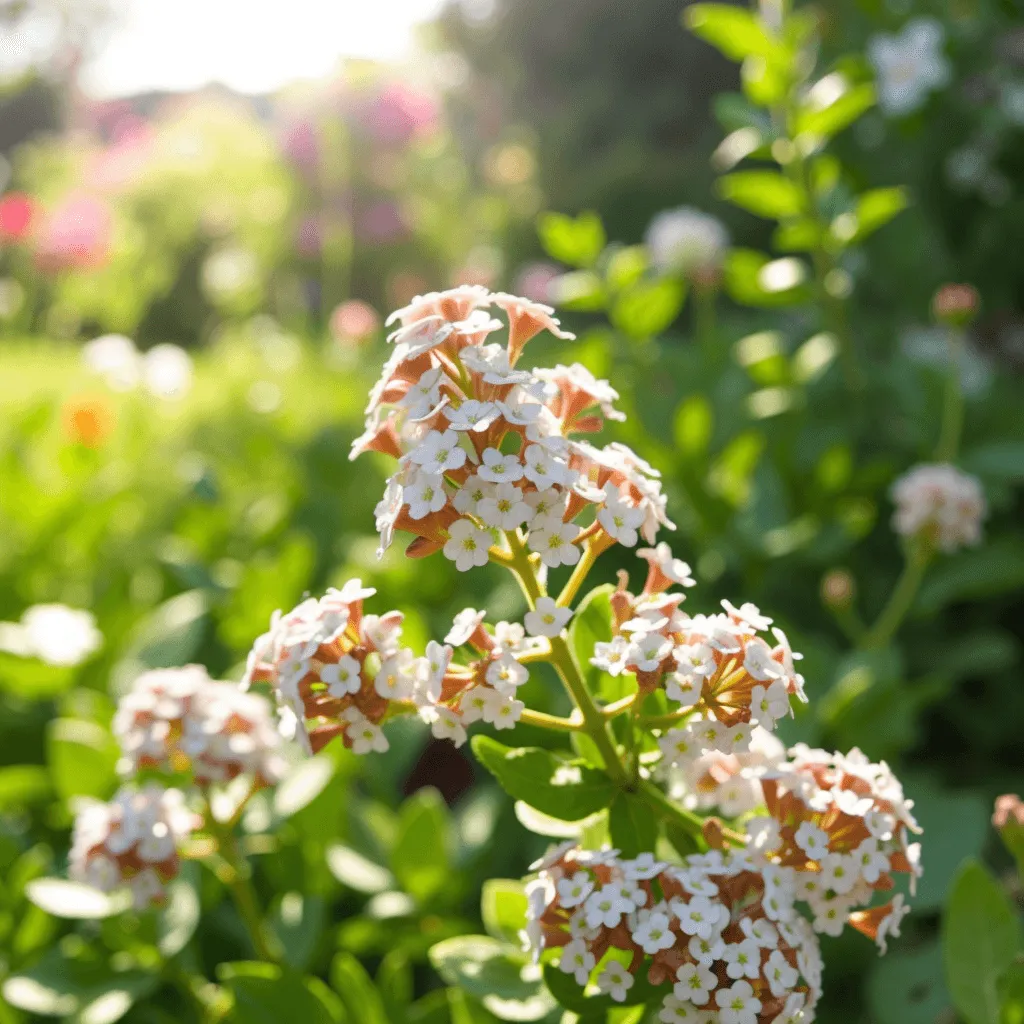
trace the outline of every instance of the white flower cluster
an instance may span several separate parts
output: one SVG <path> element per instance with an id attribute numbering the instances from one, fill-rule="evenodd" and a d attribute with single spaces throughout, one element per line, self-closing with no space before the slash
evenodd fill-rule
<path id="1" fill-rule="evenodd" d="M 176 876 L 179 869 L 178 844 L 202 824 L 201 818 L 187 808 L 183 793 L 175 789 L 166 789 L 156 784 L 148 784 L 139 788 L 123 786 L 109 803 L 89 800 L 83 803 L 76 818 L 69 857 L 69 873 L 72 878 L 108 893 L 128 886 L 135 906 L 139 910 L 164 901 L 166 883 Z"/>
<path id="2" fill-rule="evenodd" d="M 167 400 L 182 399 L 190 391 L 193 380 L 193 363 L 188 353 L 180 346 L 169 343 L 158 344 L 144 354 L 139 351 L 132 340 L 124 335 L 110 334 L 96 338 L 85 345 L 82 351 L 83 362 L 90 371 L 102 377 L 110 388 L 117 391 L 131 391 L 142 385 L 152 396 Z"/>
<path id="3" fill-rule="evenodd" d="M 809 905 L 815 930 L 835 937 L 849 924 L 876 941 L 884 954 L 888 937 L 899 935 L 900 922 L 909 910 L 900 894 L 883 906 L 871 907 L 875 894 L 893 889 L 892 874 L 908 874 L 913 895 L 920 872 L 920 845 L 909 842 L 908 833 L 920 831 L 899 783 L 885 763 L 873 764 L 857 749 L 844 756 L 799 745 L 789 752 L 789 761 L 777 768 L 765 771 L 761 781 L 769 816 L 750 819 L 747 825 L 751 848 L 775 865 L 799 900 Z"/>
<path id="4" fill-rule="evenodd" d="M 363 600 L 376 592 L 353 578 L 341 590 L 331 589 L 320 599 L 309 598 L 287 614 L 274 613 L 270 630 L 255 642 L 242 683 L 270 682 L 287 729 L 309 753 L 317 751 L 337 735 L 357 754 L 389 749 L 380 724 L 396 703 L 413 709 L 440 695 L 441 683 L 451 657 L 451 648 L 431 642 L 424 657 L 416 657 L 411 649 L 400 645 L 403 615 L 395 610 L 379 616 L 363 613 Z"/>
<path id="5" fill-rule="evenodd" d="M 790 694 L 805 700 L 802 677 L 793 666 L 796 658 L 781 630 L 773 629 L 774 647 L 758 634 L 770 629 L 772 621 L 749 602 L 738 608 L 723 600 L 724 613 L 690 616 L 681 610 L 685 594 L 671 591 L 673 585 L 692 586 L 688 565 L 672 558 L 666 544 L 638 552 L 650 564 L 645 590 L 637 597 L 621 587 L 611 596 L 615 629 L 611 641 L 596 644 L 592 664 L 613 676 L 633 672 L 642 690 L 662 689 L 682 724 L 666 730 L 659 739 L 664 769 L 687 767 L 713 750 L 728 755 L 748 752 L 754 726 L 772 732 L 778 720 L 790 713 Z"/>
<path id="6" fill-rule="evenodd" d="M 723 263 L 729 244 L 729 236 L 723 224 L 711 215 L 691 207 L 684 206 L 659 212 L 652 220 L 647 230 L 645 240 L 649 250 L 652 263 L 662 270 L 693 276 L 700 276 L 716 273 Z"/>
<path id="7" fill-rule="evenodd" d="M 198 784 L 222 783 L 244 774 L 267 786 L 281 780 L 286 764 L 280 753 L 281 739 L 267 702 L 257 695 L 242 693 L 234 684 L 212 681 L 203 667 L 195 665 L 182 668 L 153 670 L 138 677 L 131 691 L 120 700 L 112 729 L 123 750 L 122 770 L 132 775 L 146 769 L 173 773 L 190 772 Z"/>
<path id="8" fill-rule="evenodd" d="M 708 750 L 696 759 L 662 771 L 669 797 L 690 810 L 707 811 L 716 808 L 726 817 L 735 818 L 749 813 L 765 803 L 760 779 L 767 769 L 778 767 L 786 758 L 786 749 L 775 736 L 759 726 L 752 729 L 749 750 L 737 753 L 724 753 L 718 750 Z"/>
<path id="9" fill-rule="evenodd" d="M 950 65 L 943 52 L 944 30 L 939 22 L 930 18 L 915 18 L 908 22 L 898 34 L 877 34 L 868 41 L 868 57 L 876 72 L 879 105 L 886 114 L 897 117 L 904 116 L 923 106 L 931 91 L 943 88 L 949 81 L 951 73 Z"/>
<path id="10" fill-rule="evenodd" d="M 924 537 L 944 552 L 953 552 L 964 546 L 977 545 L 981 539 L 981 524 L 987 512 L 985 497 L 979 481 L 950 464 L 920 464 L 895 481 L 890 494 L 896 507 L 892 527 L 901 535 L 907 537 Z"/>
<path id="11" fill-rule="evenodd" d="M 714 851 L 688 856 L 682 866 L 672 866 L 645 852 L 635 859 L 621 859 L 617 850 L 586 851 L 568 842 L 531 867 L 541 873 L 527 885 L 528 913 L 524 941 L 538 958 L 545 949 L 560 948 L 559 969 L 573 976 L 580 986 L 591 986 L 624 1004 L 637 983 L 673 988 L 665 995 L 658 1019 L 667 1024 L 811 1024 L 821 992 L 822 961 L 817 937 L 807 920 L 795 911 L 788 876 L 751 853 Z"/>
<path id="12" fill-rule="evenodd" d="M 529 546 L 549 568 L 575 564 L 581 556 L 579 542 L 595 534 L 601 543 L 635 545 L 641 533 L 651 544 L 660 526 L 671 527 L 656 470 L 619 443 L 598 448 L 574 436 L 600 429 L 605 419 L 623 419 L 615 409 L 616 391 L 579 364 L 527 370 L 516 365 L 525 344 L 543 329 L 567 339 L 550 307 L 478 286 L 466 286 L 420 297 L 388 319 L 401 325 L 389 338 L 395 346 L 369 401 L 365 433 L 353 443 L 352 458 L 370 449 L 387 453 L 400 461 L 375 512 L 382 556 L 397 529 L 416 535 L 407 552 L 416 558 L 441 550 L 462 571 L 485 564 L 502 534 L 521 530 Z M 495 307 L 508 318 L 507 345 L 488 340 L 506 326 L 487 311 Z M 587 508 L 594 512 L 589 522 L 575 522 Z"/>
<path id="13" fill-rule="evenodd" d="M 88 611 L 70 608 L 61 604 L 43 604 L 30 607 L 23 614 L 19 622 L 0 622 L 0 649 L 24 657 L 34 657 L 54 666 L 75 666 L 85 661 L 102 645 L 103 637 L 97 628 L 94 616 Z"/>

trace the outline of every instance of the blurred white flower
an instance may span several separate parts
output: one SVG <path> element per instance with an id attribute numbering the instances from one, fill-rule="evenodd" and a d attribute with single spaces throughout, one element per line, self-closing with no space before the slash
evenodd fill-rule
<path id="1" fill-rule="evenodd" d="M 193 375 L 192 359 L 185 350 L 175 344 L 165 343 L 156 346 L 147 352 L 143 360 L 142 375 L 147 390 L 155 396 L 164 399 L 179 399 L 184 397 L 191 388 Z"/>
<path id="2" fill-rule="evenodd" d="M 82 351 L 82 358 L 85 365 L 91 372 L 104 378 L 109 387 L 117 391 L 128 391 L 133 389 L 139 384 L 141 373 L 141 357 L 132 339 L 120 334 L 108 334 L 96 338 L 86 344 Z"/>
<path id="3" fill-rule="evenodd" d="M 663 211 L 655 216 L 648 227 L 645 238 L 654 265 L 663 270 L 692 274 L 717 270 L 723 261 L 729 242 L 729 237 L 723 224 L 714 217 L 694 208 L 686 206 Z"/>
<path id="4" fill-rule="evenodd" d="M 944 31 L 940 23 L 931 18 L 916 18 L 907 23 L 899 33 L 894 35 L 878 34 L 869 39 L 867 50 L 869 59 L 876 70 L 879 106 L 887 115 L 898 117 L 911 113 L 924 105 L 929 92 L 943 88 L 949 81 L 951 72 L 950 65 L 943 53 Z"/>
<path id="5" fill-rule="evenodd" d="M 218 250 L 210 255 L 203 264 L 201 275 L 203 286 L 213 299 L 227 299 L 250 290 L 256 284 L 259 272 L 258 262 L 254 253 L 239 246 L 230 246 Z"/>
<path id="6" fill-rule="evenodd" d="M 73 609 L 60 604 L 43 604 L 27 608 L 19 623 L 0 623 L 0 649 L 25 657 L 35 657 L 49 664 L 59 666 L 74 666 L 84 661 L 102 645 L 103 637 L 96 627 L 94 616 L 88 611 Z"/>

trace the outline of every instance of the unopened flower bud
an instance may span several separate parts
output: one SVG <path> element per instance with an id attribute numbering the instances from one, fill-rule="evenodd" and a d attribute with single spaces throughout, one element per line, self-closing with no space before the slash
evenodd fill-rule
<path id="1" fill-rule="evenodd" d="M 951 283 L 941 286 L 935 294 L 932 301 L 932 312 L 936 321 L 947 325 L 961 327 L 971 323 L 978 311 L 981 300 L 977 291 L 972 285 Z"/>
<path id="2" fill-rule="evenodd" d="M 1014 856 L 1024 874 L 1024 801 L 1014 793 L 997 797 L 992 822 L 1010 853 Z"/>
<path id="3" fill-rule="evenodd" d="M 821 587 L 821 597 L 824 604 L 831 609 L 842 610 L 849 607 L 855 597 L 856 587 L 854 579 L 850 573 L 843 569 L 833 569 L 826 574 L 822 580 Z"/>

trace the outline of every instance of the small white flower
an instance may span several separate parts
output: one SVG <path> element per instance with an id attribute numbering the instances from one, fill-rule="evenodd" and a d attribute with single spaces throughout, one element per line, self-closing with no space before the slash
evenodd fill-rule
<path id="1" fill-rule="evenodd" d="M 346 733 L 352 742 L 351 750 L 358 755 L 362 755 L 372 752 L 385 753 L 389 748 L 388 740 L 381 729 L 361 715 L 357 719 L 350 721 Z"/>
<path id="2" fill-rule="evenodd" d="M 786 675 L 785 669 L 781 663 L 773 659 L 771 650 L 765 642 L 758 638 L 752 638 L 748 642 L 744 651 L 744 669 L 755 679 L 766 684 L 770 680 L 783 680 Z"/>
<path id="3" fill-rule="evenodd" d="M 685 562 L 674 557 L 669 546 L 666 542 L 660 542 L 654 547 L 637 549 L 637 555 L 650 563 L 652 567 L 656 567 L 669 582 L 679 586 L 691 587 L 695 585 L 690 566 Z"/>
<path id="4" fill-rule="evenodd" d="M 461 747 L 467 740 L 467 734 L 463 723 L 458 715 L 450 709 L 442 706 L 429 706 L 421 709 L 420 716 L 430 725 L 432 734 L 436 739 L 449 740 L 457 747 Z"/>
<path id="5" fill-rule="evenodd" d="M 710 1014 L 702 1010 L 697 1010 L 689 1000 L 681 999 L 674 994 L 669 994 L 665 999 L 660 1009 L 658 1019 L 661 1024 L 711 1024 L 713 1018 Z"/>
<path id="6" fill-rule="evenodd" d="M 726 944 L 723 953 L 723 958 L 727 966 L 726 970 L 728 977 L 735 980 L 746 977 L 752 979 L 758 978 L 760 971 L 761 952 L 757 943 L 749 939 L 745 939 L 738 943 Z"/>
<path id="7" fill-rule="evenodd" d="M 442 549 L 445 557 L 454 562 L 459 571 L 467 571 L 472 568 L 485 565 L 489 559 L 489 550 L 492 543 L 492 538 L 489 532 L 478 527 L 470 519 L 459 519 L 449 529 L 449 538 Z"/>
<path id="8" fill-rule="evenodd" d="M 597 984 L 600 991 L 609 994 L 615 1002 L 624 1002 L 627 996 L 628 990 L 634 986 L 634 978 L 618 961 L 608 961 L 597 980 Z"/>
<path id="9" fill-rule="evenodd" d="M 528 670 L 510 653 L 506 652 L 488 666 L 485 675 L 486 681 L 493 687 L 506 695 L 513 693 L 515 689 L 524 684 L 529 678 Z"/>
<path id="10" fill-rule="evenodd" d="M 374 687 L 379 696 L 389 700 L 403 701 L 412 699 L 415 688 L 415 661 L 412 650 L 404 648 L 397 653 L 383 660 L 374 682 Z"/>
<path id="11" fill-rule="evenodd" d="M 523 500 L 523 492 L 512 483 L 500 483 L 495 486 L 490 495 L 477 503 L 476 513 L 488 527 L 505 530 L 513 530 L 533 516 L 532 508 Z"/>
<path id="12" fill-rule="evenodd" d="M 83 662 L 102 645 L 103 638 L 96 626 L 96 621 L 92 613 L 58 604 L 33 605 L 23 613 L 19 623 L 0 623 L 0 649 L 25 657 L 35 657 L 49 664 L 59 666 L 74 666 Z"/>
<path id="13" fill-rule="evenodd" d="M 887 939 L 891 937 L 900 937 L 900 928 L 902 921 L 910 911 L 910 907 L 905 904 L 902 894 L 897 894 L 890 905 L 890 913 L 879 923 L 876 940 L 880 953 L 884 955 L 887 951 Z"/>
<path id="14" fill-rule="evenodd" d="M 442 432 L 432 429 L 410 454 L 411 460 L 424 468 L 427 472 L 437 475 L 459 468 L 465 463 L 467 456 L 465 450 L 460 447 L 458 434 L 452 428 Z"/>
<path id="15" fill-rule="evenodd" d="M 416 419 L 427 414 L 436 407 L 440 400 L 441 385 L 444 374 L 442 368 L 437 367 L 426 370 L 420 377 L 409 389 L 397 404 L 405 409 L 411 418 Z"/>
<path id="16" fill-rule="evenodd" d="M 560 879 L 556 884 L 557 890 L 561 904 L 564 908 L 569 909 L 577 906 L 584 902 L 594 890 L 594 882 L 588 872 L 578 871 L 572 877 Z"/>
<path id="17" fill-rule="evenodd" d="M 574 939 L 563 948 L 558 966 L 560 970 L 573 976 L 578 985 L 585 986 L 595 965 L 595 957 L 587 948 L 586 943 L 581 939 Z"/>
<path id="18" fill-rule="evenodd" d="M 481 691 L 483 695 L 483 720 L 493 725 L 497 730 L 512 729 L 518 721 L 525 707 L 524 702 L 495 689 L 485 690 Z"/>
<path id="19" fill-rule="evenodd" d="M 539 524 L 542 520 L 546 520 L 550 517 L 561 521 L 566 510 L 568 498 L 567 493 L 554 487 L 528 492 L 523 498 L 533 511 L 531 526 L 535 523 Z"/>
<path id="20" fill-rule="evenodd" d="M 630 642 L 623 636 L 616 636 L 609 642 L 596 642 L 594 650 L 594 656 L 590 659 L 590 663 L 613 676 L 618 676 L 626 669 L 630 648 Z"/>
<path id="21" fill-rule="evenodd" d="M 580 547 L 573 543 L 579 532 L 578 528 L 572 523 L 565 523 L 551 516 L 532 522 L 528 540 L 530 549 L 539 554 L 544 564 L 552 568 L 556 568 L 561 565 L 575 565 L 581 557 Z"/>
<path id="22" fill-rule="evenodd" d="M 759 685 L 752 688 L 751 695 L 751 721 L 770 731 L 778 720 L 786 716 L 790 711 L 788 696 L 784 683 L 780 680 L 776 680 L 767 689 Z"/>
<path id="23" fill-rule="evenodd" d="M 494 489 L 494 485 L 475 474 L 471 474 L 456 492 L 452 502 L 457 511 L 464 515 L 476 515 L 481 502 L 492 496 Z"/>
<path id="24" fill-rule="evenodd" d="M 416 520 L 421 519 L 444 508 L 447 502 L 447 497 L 442 476 L 424 472 L 417 475 L 415 480 L 404 488 L 403 497 L 408 506 L 410 518 Z"/>
<path id="25" fill-rule="evenodd" d="M 780 999 L 798 983 L 799 973 L 786 959 L 783 953 L 776 948 L 771 954 L 764 967 L 764 974 L 773 995 Z"/>
<path id="26" fill-rule="evenodd" d="M 703 684 L 703 680 L 695 675 L 686 675 L 680 672 L 674 672 L 665 677 L 665 693 L 669 699 L 677 702 L 684 708 L 691 707 L 698 703 L 701 698 Z"/>
<path id="27" fill-rule="evenodd" d="M 701 963 L 693 964 L 687 963 L 680 967 L 676 972 L 677 982 L 674 988 L 674 995 L 681 1000 L 686 1000 L 698 1006 L 703 1006 L 708 1002 L 711 993 L 717 986 L 718 980 L 714 973 Z"/>
<path id="28" fill-rule="evenodd" d="M 738 609 L 727 600 L 722 600 L 721 604 L 732 619 L 741 625 L 746 627 L 752 632 L 768 630 L 773 621 L 770 617 L 763 616 L 757 606 L 747 601 Z"/>
<path id="29" fill-rule="evenodd" d="M 459 647 L 467 643 L 470 638 L 486 618 L 486 612 L 467 607 L 457 614 L 454 620 L 453 625 L 444 639 L 446 644 L 450 644 L 453 647 Z"/>
<path id="30" fill-rule="evenodd" d="M 586 920 L 588 927 L 595 928 L 601 927 L 614 928 L 625 914 L 634 912 L 636 908 L 632 900 L 623 896 L 618 885 L 608 884 L 589 896 L 585 904 Z"/>
<path id="31" fill-rule="evenodd" d="M 915 18 L 907 23 L 899 33 L 894 35 L 879 34 L 872 36 L 868 43 L 868 56 L 876 71 L 879 105 L 886 114 L 898 117 L 911 113 L 924 105 L 929 92 L 943 88 L 950 79 L 950 66 L 942 51 L 945 34 L 940 23 L 930 18 Z"/>
<path id="32" fill-rule="evenodd" d="M 525 477 L 541 490 L 557 484 L 564 484 L 567 480 L 567 473 L 568 467 L 559 459 L 547 451 L 538 444 L 530 444 L 522 451 L 522 458 Z"/>
<path id="33" fill-rule="evenodd" d="M 636 667 L 639 671 L 648 672 L 656 670 L 664 659 L 668 657 L 672 649 L 672 640 L 657 632 L 644 635 L 635 635 L 631 643 L 628 658 L 628 664 Z"/>
<path id="34" fill-rule="evenodd" d="M 822 867 L 821 876 L 824 887 L 842 895 L 850 893 L 859 878 L 857 857 L 851 855 L 836 853 L 829 853 L 821 861 Z"/>
<path id="35" fill-rule="evenodd" d="M 481 462 L 477 469 L 477 474 L 484 480 L 494 483 L 507 482 L 511 483 L 520 479 L 523 475 L 523 467 L 516 454 L 503 455 L 497 448 L 488 448 L 482 453 Z"/>
<path id="36" fill-rule="evenodd" d="M 573 613 L 571 609 L 558 606 L 553 598 L 546 596 L 541 596 L 536 603 L 536 608 L 525 615 L 524 622 L 527 632 L 533 637 L 554 637 L 559 635 L 572 617 Z"/>
<path id="37" fill-rule="evenodd" d="M 596 517 L 605 531 L 611 538 L 627 547 L 635 546 L 638 541 L 638 529 L 643 524 L 645 516 L 644 510 L 631 504 L 627 499 L 610 481 L 604 486 L 605 502 Z"/>
<path id="38" fill-rule="evenodd" d="M 878 841 L 872 837 L 862 841 L 853 854 L 860 875 L 867 883 L 872 884 L 876 883 L 881 875 L 890 869 L 890 857 L 880 849 Z"/>
<path id="39" fill-rule="evenodd" d="M 720 221 L 708 214 L 693 208 L 685 206 L 660 212 L 650 223 L 645 238 L 653 264 L 661 269 L 689 275 L 696 273 L 716 270 L 721 264 L 729 243 L 728 234 Z"/>
<path id="40" fill-rule="evenodd" d="M 661 950 L 670 948 L 674 945 L 676 938 L 671 929 L 671 921 L 667 914 L 655 911 L 646 916 L 632 932 L 633 941 L 643 949 L 645 953 L 652 956 Z"/>
<path id="41" fill-rule="evenodd" d="M 339 698 L 349 694 L 358 693 L 361 687 L 361 680 L 360 675 L 361 667 L 358 661 L 349 655 L 344 655 L 337 663 L 324 665 L 320 672 L 320 679 L 328 685 L 328 693 L 333 697 Z"/>
<path id="42" fill-rule="evenodd" d="M 498 418 L 499 412 L 497 405 L 492 402 L 484 402 L 470 399 L 461 403 L 457 409 L 449 405 L 444 408 L 444 416 L 450 421 L 452 429 L 459 431 L 467 431 L 480 432 L 486 430 Z"/>
<path id="43" fill-rule="evenodd" d="M 193 363 L 188 353 L 182 347 L 169 343 L 162 343 L 153 347 L 142 357 L 142 374 L 143 382 L 147 390 L 156 397 L 167 400 L 183 399 L 191 388 L 193 379 Z"/>
<path id="44" fill-rule="evenodd" d="M 716 961 L 721 959 L 725 944 L 719 936 L 705 938 L 695 935 L 689 940 L 688 949 L 690 955 L 694 957 L 698 963 L 705 967 L 709 967 Z"/>
<path id="45" fill-rule="evenodd" d="M 829 841 L 827 833 L 809 821 L 805 821 L 798 828 L 794 837 L 796 843 L 807 855 L 811 860 L 821 860 L 828 852 L 828 845 Z"/>
<path id="46" fill-rule="evenodd" d="M 675 898 L 670 905 L 678 918 L 682 929 L 688 935 L 708 939 L 719 934 L 728 922 L 729 914 L 723 905 L 701 896 L 694 896 L 687 902 Z"/>
<path id="47" fill-rule="evenodd" d="M 761 1009 L 763 1003 L 754 995 L 752 986 L 745 980 L 738 980 L 728 989 L 719 989 L 714 995 L 719 1008 L 719 1016 L 720 1024 L 757 1024 L 757 1016 Z"/>

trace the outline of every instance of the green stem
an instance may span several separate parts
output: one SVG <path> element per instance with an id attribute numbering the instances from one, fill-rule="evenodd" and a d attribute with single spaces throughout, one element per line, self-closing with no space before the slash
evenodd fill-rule
<path id="1" fill-rule="evenodd" d="M 703 838 L 703 828 L 705 819 L 673 802 L 652 782 L 642 779 L 637 786 L 637 793 L 657 814 L 667 822 L 675 825 L 692 835 Z"/>
<path id="2" fill-rule="evenodd" d="M 537 600 L 546 594 L 538 578 L 525 543 L 520 538 L 516 530 L 506 532 L 506 536 L 511 552 L 509 556 L 503 557 L 492 552 L 491 558 L 510 569 L 516 577 L 531 609 L 535 608 Z"/>
<path id="3" fill-rule="evenodd" d="M 281 954 L 278 942 L 264 922 L 255 889 L 252 883 L 250 867 L 239 848 L 236 837 L 231 827 L 217 822 L 211 809 L 207 815 L 208 827 L 218 840 L 218 848 L 224 867 L 219 876 L 229 891 L 248 932 L 258 958 L 269 963 L 281 963 Z"/>
<path id="4" fill-rule="evenodd" d="M 594 565 L 601 552 L 597 544 L 592 540 L 587 542 L 580 560 L 575 567 L 571 576 L 557 599 L 557 605 L 564 607 L 570 606 L 585 579 Z"/>
<path id="5" fill-rule="evenodd" d="M 582 730 L 583 719 L 578 717 L 563 718 L 530 709 L 524 709 L 520 716 L 520 722 L 555 731 L 573 732 Z"/>
<path id="6" fill-rule="evenodd" d="M 704 364 L 709 368 L 717 362 L 718 355 L 717 342 L 716 306 L 717 290 L 713 285 L 699 283 L 694 286 L 694 324 L 696 338 Z"/>
<path id="7" fill-rule="evenodd" d="M 964 406 L 960 378 L 960 353 L 962 338 L 959 329 L 951 326 L 947 328 L 948 354 L 949 363 L 947 373 L 943 413 L 939 440 L 935 454 L 936 462 L 950 462 L 955 458 L 959 447 L 964 418 Z"/>
<path id="8" fill-rule="evenodd" d="M 911 543 L 907 551 L 904 568 L 891 594 L 888 602 L 876 622 L 864 637 L 861 646 L 865 649 L 878 649 L 887 645 L 897 631 L 910 609 L 916 596 L 931 558 L 931 549 L 925 542 L 917 541 Z"/>

